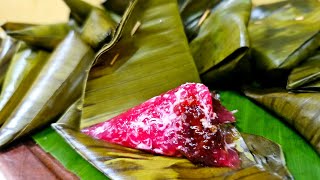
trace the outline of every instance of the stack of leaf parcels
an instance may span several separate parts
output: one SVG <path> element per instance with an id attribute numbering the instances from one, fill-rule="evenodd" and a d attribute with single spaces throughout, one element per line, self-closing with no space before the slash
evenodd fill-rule
<path id="1" fill-rule="evenodd" d="M 202 82 L 213 90 L 220 89 L 237 90 L 278 115 L 306 139 L 319 155 L 320 152 L 320 2 L 316 0 L 288 0 L 257 6 L 249 0 L 178 0 L 159 0 L 155 1 L 141 0 L 108 0 L 99 8 L 80 0 L 64 0 L 71 10 L 69 23 L 41 25 L 6 22 L 1 28 L 7 33 L 0 43 L 0 148 L 5 147 L 15 140 L 34 132 L 51 123 L 53 128 L 80 154 L 102 172 L 110 178 L 146 177 L 155 178 L 205 178 L 222 177 L 234 179 L 246 174 L 250 178 L 273 178 L 292 179 L 291 173 L 286 169 L 281 148 L 276 144 L 259 136 L 238 133 L 238 150 L 242 161 L 241 169 L 199 167 L 182 158 L 156 156 L 148 153 L 97 140 L 80 133 L 82 129 L 107 120 L 151 98 L 187 82 Z M 272 155 L 273 159 L 265 163 L 260 158 Z M 266 145 L 271 151 L 265 150 Z M 157 162 L 156 169 L 153 162 Z M 136 167 L 135 171 L 129 170 Z"/>

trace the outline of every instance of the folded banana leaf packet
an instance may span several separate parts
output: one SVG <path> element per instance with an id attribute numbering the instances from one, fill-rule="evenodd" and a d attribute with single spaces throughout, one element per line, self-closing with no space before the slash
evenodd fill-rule
<path id="1" fill-rule="evenodd" d="M 156 0 L 105 0 L 99 7 L 82 0 L 63 0 L 70 11 L 69 21 L 50 24 L 32 24 L 20 22 L 6 22 L 1 25 L 0 55 L 0 149 L 4 149 L 25 136 L 30 136 L 44 149 L 50 153 L 68 169 L 83 179 L 102 178 L 121 179 L 317 179 L 320 175 L 320 112 L 320 2 L 316 0 L 274 0 L 270 1 L 252 0 Z M 205 84 L 212 91 L 218 92 L 222 104 L 233 113 L 237 121 L 224 127 L 233 133 L 236 140 L 235 146 L 242 164 L 238 168 L 218 167 L 208 167 L 194 164 L 185 157 L 162 156 L 98 140 L 84 134 L 81 130 L 108 120 L 149 99 L 188 82 Z M 75 164 L 75 157 L 84 161 Z"/>
<path id="2" fill-rule="evenodd" d="M 310 56 L 314 54 L 319 46 L 319 41 L 320 37 L 319 33 L 320 25 L 320 3 L 316 1 L 285 1 L 280 3 L 276 6 L 272 5 L 271 6 L 258 7 L 253 10 L 253 14 L 248 28 L 252 45 L 251 52 L 253 64 L 256 76 L 260 76 L 261 81 L 269 85 L 282 85 L 286 84 L 289 73 L 294 67 L 298 66 L 301 62 L 306 60 Z"/>
<path id="3" fill-rule="evenodd" d="M 247 0 L 238 1 L 234 0 L 226 0 L 218 4 L 211 12 L 201 25 L 198 35 L 190 43 L 190 48 L 202 80 L 206 84 L 214 86 L 230 85 L 230 84 L 234 85 L 234 82 L 241 82 L 247 78 L 246 74 L 249 72 L 249 64 L 247 56 L 246 56 L 250 47 L 249 36 L 247 29 L 247 25 L 249 20 L 251 7 L 251 2 Z"/>
<path id="4" fill-rule="evenodd" d="M 319 92 L 320 88 L 319 84 L 320 82 L 320 51 L 318 50 L 316 54 L 313 56 L 309 58 L 300 65 L 293 69 L 290 73 L 289 78 L 288 76 L 287 88 L 288 90 L 297 91 L 304 91 Z"/>
<path id="5" fill-rule="evenodd" d="M 312 145 L 319 154 L 320 152 L 320 117 L 319 115 L 320 111 L 319 107 L 320 95 L 319 93 L 289 93 L 285 90 L 273 89 L 267 89 L 263 90 L 259 89 L 249 89 L 245 90 L 246 97 L 247 96 L 253 99 L 282 117 L 300 133 L 305 137 L 308 142 Z"/>

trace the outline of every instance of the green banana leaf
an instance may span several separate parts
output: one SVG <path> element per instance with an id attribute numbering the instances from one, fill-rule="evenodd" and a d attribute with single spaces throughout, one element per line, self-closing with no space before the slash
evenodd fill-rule
<path id="1" fill-rule="evenodd" d="M 89 126 L 110 118 L 135 105 L 139 104 L 145 100 L 186 82 L 199 82 L 198 74 L 191 55 L 190 54 L 187 42 L 175 2 L 168 2 L 164 0 L 151 3 L 152 2 L 138 1 L 138 5 L 133 9 L 132 16 L 130 8 L 124 15 L 125 19 L 120 24 L 117 29 L 114 39 L 107 45 L 102 48 L 96 57 L 97 61 L 97 65 L 91 69 L 88 82 L 87 82 L 81 127 Z M 183 79 L 177 78 L 181 76 L 185 77 Z M 130 4 L 131 9 L 134 6 Z"/>
<path id="2" fill-rule="evenodd" d="M 292 70 L 288 78 L 287 88 L 288 90 L 301 91 L 318 91 L 320 90 L 320 86 L 315 85 L 320 83 L 320 51 L 318 51 L 317 54 L 311 57 L 300 65 Z"/>
<path id="3" fill-rule="evenodd" d="M 263 19 L 270 16 L 277 16 L 278 19 L 285 20 L 283 19 L 290 20 L 294 19 L 298 16 L 303 16 L 314 10 L 314 6 L 319 6 L 319 4 L 318 0 L 279 0 L 279 2 L 276 2 L 258 6 L 253 8 L 251 15 L 251 20 L 254 21 L 258 20 Z M 255 2 L 255 0 L 253 0 L 253 5 Z"/>
<path id="4" fill-rule="evenodd" d="M 310 56 L 314 54 L 319 45 L 320 37 L 319 28 L 320 30 L 320 2 L 314 2 L 309 6 L 309 11 L 305 12 L 306 7 L 309 2 L 307 0 L 302 2 L 288 5 L 288 4 L 281 6 L 268 16 L 263 19 L 252 20 L 249 26 L 249 32 L 252 44 L 252 47 L 251 51 L 253 64 L 255 65 L 256 74 L 261 80 L 267 84 L 285 85 L 287 80 L 288 75 L 291 69 L 295 67 Z"/>
<path id="5" fill-rule="evenodd" d="M 90 13 L 92 9 L 97 8 L 92 5 L 82 0 L 64 0 L 64 1 L 68 7 L 69 7 L 71 12 L 70 16 L 74 19 L 75 19 L 78 24 L 82 25 L 85 21 Z"/>
<path id="6" fill-rule="evenodd" d="M 18 42 L 15 40 L 9 37 L 4 37 L 6 38 L 2 39 L 0 46 L 0 87 L 1 87 L 4 80 L 5 76 L 6 73 L 12 57 L 15 53 L 18 47 Z"/>
<path id="7" fill-rule="evenodd" d="M 96 8 L 91 11 L 91 12 L 88 16 L 87 20 L 84 23 L 81 32 L 81 38 L 86 42 L 93 48 L 95 49 L 99 49 L 102 45 L 110 41 L 111 40 L 115 30 L 116 24 L 116 23 L 106 11 Z"/>
<path id="8" fill-rule="evenodd" d="M 102 5 L 106 8 L 106 9 L 111 10 L 116 13 L 120 15 L 122 15 L 125 11 L 129 4 L 131 0 L 106 0 L 108 1 L 104 1 Z"/>
<path id="9" fill-rule="evenodd" d="M 200 28 L 198 36 L 190 42 L 190 48 L 202 80 L 206 84 L 215 86 L 229 85 L 233 85 L 237 82 L 241 82 L 242 78 L 244 80 L 249 71 L 249 63 L 246 56 L 249 49 L 249 37 L 247 31 L 247 25 L 250 15 L 251 4 L 249 0 L 228 0 L 220 2 L 203 23 Z M 235 77 L 238 77 L 239 81 L 235 80 Z"/>
<path id="10" fill-rule="evenodd" d="M 184 24 L 185 32 L 190 42 L 194 37 L 198 36 L 199 29 L 203 21 L 209 14 L 208 13 L 221 1 L 219 0 L 204 0 L 200 1 L 194 0 L 180 0 L 179 3 L 180 14 L 183 22 Z"/>
<path id="11" fill-rule="evenodd" d="M 64 112 L 73 102 L 79 98 L 82 92 L 82 81 L 86 78 L 85 73 L 91 65 L 93 60 L 94 54 L 91 48 L 80 39 L 79 35 L 71 31 L 67 37 L 61 42 L 43 66 L 44 67 L 38 68 L 38 73 L 32 73 L 23 80 L 10 99 L 0 112 L 0 119 L 5 121 L 0 130 L 0 148 L 5 145 L 37 128 L 41 127 L 53 121 L 56 117 Z"/>
<path id="12" fill-rule="evenodd" d="M 12 31 L 8 31 L 7 34 L 12 37 L 23 41 L 27 43 L 28 45 L 33 46 L 39 48 L 43 48 L 48 50 L 52 50 L 63 40 L 70 30 L 70 26 L 66 23 L 58 23 L 60 24 L 44 25 L 39 25 L 27 27 L 26 28 Z"/>
<path id="13" fill-rule="evenodd" d="M 252 102 L 247 98 L 235 92 L 227 91 L 222 91 L 220 94 L 222 103 L 230 110 L 239 110 L 235 115 L 237 119 L 236 126 L 243 132 L 260 135 L 279 143 L 283 149 L 285 157 L 287 161 L 287 165 L 295 179 L 299 180 L 308 179 L 317 179 L 320 175 L 320 159 L 318 155 L 305 140 L 294 131 L 276 117 L 269 112 Z M 96 179 L 105 179 L 100 172 L 92 168 L 91 164 L 83 159 L 55 132 L 50 128 L 48 128 L 34 135 L 33 137 L 40 146 L 55 157 L 69 170 L 75 173 L 82 179 L 89 180 L 93 177 Z M 262 159 L 263 162 L 268 162 L 274 158 L 266 156 L 267 158 Z M 241 135 L 246 138 L 244 134 Z M 250 147 L 249 143 L 246 144 Z M 265 148 L 267 151 L 269 148 Z"/>
<path id="14" fill-rule="evenodd" d="M 2 90 L 0 96 L 0 112 L 9 100 L 11 96 L 12 96 L 14 92 L 24 79 L 32 73 L 36 73 L 37 69 L 37 68 L 41 68 L 44 63 L 45 63 L 48 56 L 48 53 L 44 51 L 37 51 L 29 49 L 25 49 L 16 53 L 13 57 L 11 61 L 4 81 Z M 0 126 L 4 121 L 4 119 L 0 119 Z"/>
<path id="15" fill-rule="evenodd" d="M 299 133 L 303 135 L 308 142 L 313 146 L 316 151 L 320 154 L 320 115 L 319 117 L 320 111 L 319 107 L 320 97 L 320 93 L 289 93 L 285 90 L 273 89 L 260 90 L 252 89 L 248 89 L 244 91 L 246 96 L 251 98 L 277 114 L 285 119 L 287 123 L 296 129 Z"/>
<path id="16" fill-rule="evenodd" d="M 7 22 L 3 24 L 2 23 L 1 28 L 3 28 L 6 32 L 20 30 L 30 27 L 35 26 L 35 24 L 19 23 L 9 22 Z"/>

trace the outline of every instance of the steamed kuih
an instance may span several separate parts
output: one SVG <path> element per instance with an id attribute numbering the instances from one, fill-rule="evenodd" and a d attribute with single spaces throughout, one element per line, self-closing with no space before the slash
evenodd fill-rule
<path id="1" fill-rule="evenodd" d="M 235 148 L 233 133 L 223 128 L 225 123 L 235 122 L 233 114 L 222 107 L 218 100 L 213 97 L 214 104 L 209 90 L 204 84 L 187 83 L 158 96 L 154 97 L 139 105 L 111 119 L 85 129 L 81 131 L 98 139 L 99 139 L 133 148 L 144 150 L 157 154 L 172 156 L 186 156 L 191 162 L 208 166 L 226 166 L 235 168 L 240 166 L 240 160 L 237 152 Z"/>

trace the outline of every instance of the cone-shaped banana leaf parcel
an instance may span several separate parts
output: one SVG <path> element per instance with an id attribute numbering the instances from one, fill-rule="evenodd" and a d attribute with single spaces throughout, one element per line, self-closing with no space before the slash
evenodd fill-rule
<path id="1" fill-rule="evenodd" d="M 259 12 L 254 15 L 249 27 L 249 32 L 252 45 L 252 58 L 256 74 L 260 76 L 263 81 L 268 84 L 286 84 L 288 74 L 291 70 L 305 60 L 311 55 L 315 53 L 317 48 L 319 47 L 320 37 L 319 28 L 320 30 L 320 3 L 315 1 L 285 1 L 275 6 L 271 6 L 270 9 L 266 6 L 257 10 Z M 273 11 L 267 11 L 273 8 Z"/>
<path id="2" fill-rule="evenodd" d="M 189 51 L 187 41 L 179 15 L 177 2 L 168 0 L 151 1 L 141 0 L 132 2 L 123 17 L 112 41 L 101 49 L 96 58 L 96 64 L 88 73 L 88 80 L 84 84 L 84 93 L 81 99 L 71 106 L 58 122 L 53 125 L 57 132 L 77 151 L 103 173 L 111 178 L 155 178 L 159 177 L 168 178 L 204 178 L 223 177 L 236 178 L 246 174 L 250 177 L 276 178 L 291 179 L 292 177 L 285 167 L 281 150 L 278 145 L 270 142 L 270 147 L 275 147 L 274 161 L 270 164 L 259 164 L 259 157 L 270 156 L 268 152 L 261 152 L 261 148 L 257 148 L 257 156 L 253 157 L 239 134 L 239 148 L 241 152 L 243 170 L 236 170 L 224 168 L 197 167 L 185 159 L 157 156 L 136 150 L 96 140 L 81 133 L 80 129 L 106 120 L 152 97 L 186 82 L 198 82 L 199 78 L 197 70 Z M 277 168 L 271 168 L 274 163 Z M 257 147 L 262 145 L 256 142 Z M 256 141 L 259 137 L 253 137 Z M 267 143 L 265 138 L 262 142 Z"/>
<path id="3" fill-rule="evenodd" d="M 81 87 L 85 77 L 84 73 L 92 63 L 92 61 L 94 54 L 90 47 L 84 43 L 76 33 L 71 31 L 67 37 L 63 40 L 53 52 L 49 58 L 42 66 L 38 68 L 23 79 L 10 98 L 3 107 L 0 112 L 0 118 L 3 124 L 0 129 L 0 146 L 3 146 L 37 128 L 41 127 L 54 120 L 54 118 L 63 113 L 81 94 Z"/>
<path id="4" fill-rule="evenodd" d="M 235 85 L 235 82 L 240 82 L 246 78 L 245 75 L 249 68 L 248 63 L 248 59 L 246 56 L 249 49 L 249 38 L 247 30 L 247 26 L 250 15 L 251 4 L 250 0 L 244 0 L 240 1 L 236 0 L 227 0 L 221 2 L 213 9 L 200 26 L 199 34 L 190 43 L 190 48 L 203 82 L 207 84 L 216 86 L 229 84 Z M 235 77 L 240 77 L 236 81 Z"/>
<path id="5" fill-rule="evenodd" d="M 314 91 L 319 92 L 320 90 L 320 51 L 318 51 L 315 55 L 309 58 L 299 66 L 293 69 L 290 74 L 288 78 L 287 87 L 287 89 L 295 91 Z"/>

